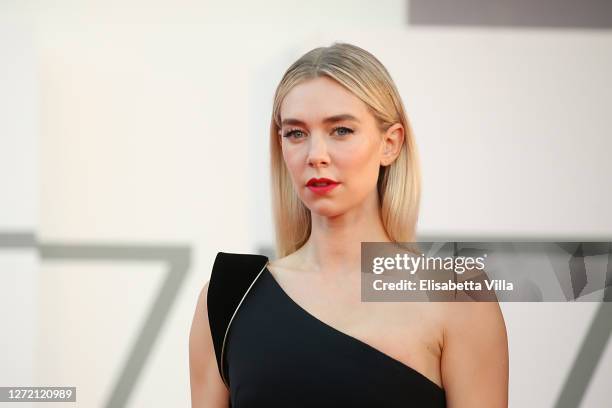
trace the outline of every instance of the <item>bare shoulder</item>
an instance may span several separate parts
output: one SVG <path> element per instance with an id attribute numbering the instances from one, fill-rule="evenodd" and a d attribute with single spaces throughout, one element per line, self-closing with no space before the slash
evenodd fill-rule
<path id="1" fill-rule="evenodd" d="M 500 307 L 498 301 L 471 301 L 446 302 L 437 302 L 441 304 L 440 309 L 443 321 L 445 332 L 449 335 L 456 335 L 468 331 L 474 335 L 478 333 L 481 335 L 498 336 L 506 336 L 506 328 L 504 318 Z"/>
<path id="2" fill-rule="evenodd" d="M 441 363 L 443 380 L 447 394 L 448 401 L 454 406 L 487 407 L 507 407 L 508 391 L 508 343 L 505 323 L 501 309 L 497 301 L 478 302 L 474 301 L 444 303 L 444 339 Z"/>
<path id="3" fill-rule="evenodd" d="M 229 407 L 229 393 L 219 374 L 209 324 L 207 302 L 209 280 L 203 286 L 198 296 L 189 336 L 189 364 L 192 408 L 201 407 Z"/>

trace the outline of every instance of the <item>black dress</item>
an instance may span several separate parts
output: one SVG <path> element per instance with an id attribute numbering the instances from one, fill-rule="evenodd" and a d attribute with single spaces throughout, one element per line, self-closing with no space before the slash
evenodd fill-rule
<path id="1" fill-rule="evenodd" d="M 445 391 L 435 383 L 414 369 L 362 341 L 342 332 L 323 322 L 298 305 L 281 287 L 267 268 L 267 257 L 256 258 L 259 262 L 243 262 L 241 267 L 257 267 L 257 272 L 234 310 L 224 337 L 223 358 L 225 379 L 230 391 L 231 408 L 276 407 L 446 407 Z M 227 270 L 222 265 L 231 263 L 217 262 L 209 287 L 209 297 L 215 275 L 221 272 L 227 277 L 233 274 L 241 274 L 240 270 Z M 250 255 L 230 254 L 235 257 Z"/>

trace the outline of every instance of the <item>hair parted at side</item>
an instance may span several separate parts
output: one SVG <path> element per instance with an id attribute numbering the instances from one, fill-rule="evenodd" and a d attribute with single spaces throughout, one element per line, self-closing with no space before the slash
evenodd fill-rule
<path id="1" fill-rule="evenodd" d="M 355 45 L 335 42 L 331 46 L 315 48 L 303 55 L 287 69 L 275 92 L 270 129 L 271 178 L 272 206 L 276 238 L 276 253 L 279 258 L 286 256 L 297 250 L 308 240 L 311 230 L 311 212 L 302 202 L 293 187 L 289 173 L 284 162 L 279 135 L 281 126 L 280 107 L 283 100 L 291 89 L 304 81 L 326 75 L 345 87 L 366 104 L 376 119 L 381 131 L 386 131 L 392 124 L 399 123 L 404 126 L 404 141 L 401 152 L 394 162 L 387 166 L 381 166 L 377 186 L 383 224 L 389 237 L 395 242 L 414 242 L 419 209 L 421 184 L 419 160 L 413 133 L 401 99 L 392 78 L 381 62 L 369 52 Z"/>

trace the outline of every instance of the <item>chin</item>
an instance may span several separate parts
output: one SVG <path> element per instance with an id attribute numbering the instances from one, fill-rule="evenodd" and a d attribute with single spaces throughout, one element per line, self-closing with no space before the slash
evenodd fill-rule
<path id="1" fill-rule="evenodd" d="M 318 203 L 312 204 L 307 206 L 310 210 L 313 215 L 315 214 L 320 216 L 331 217 L 337 216 L 343 213 L 337 206 L 326 203 Z"/>

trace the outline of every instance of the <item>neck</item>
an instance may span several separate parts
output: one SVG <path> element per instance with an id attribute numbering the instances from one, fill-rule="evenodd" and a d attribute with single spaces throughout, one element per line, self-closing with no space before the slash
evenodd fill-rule
<path id="1" fill-rule="evenodd" d="M 361 269 L 361 242 L 392 242 L 385 230 L 381 218 L 378 197 L 376 196 L 372 199 L 367 200 L 361 205 L 340 215 L 329 217 L 316 214 L 312 214 L 311 234 L 307 242 L 298 250 L 301 265 L 304 269 L 325 274 L 353 274 Z"/>

